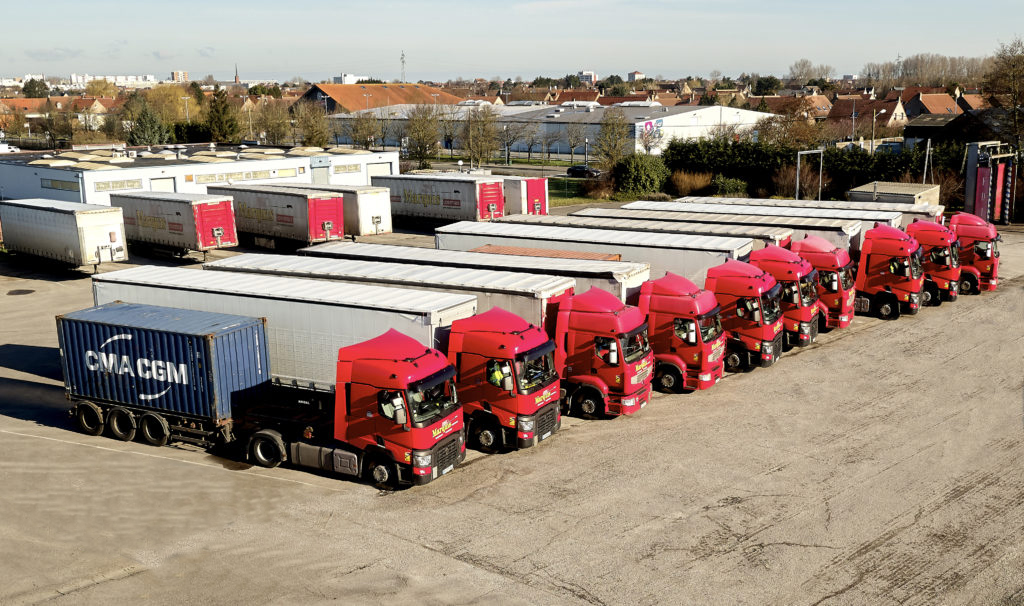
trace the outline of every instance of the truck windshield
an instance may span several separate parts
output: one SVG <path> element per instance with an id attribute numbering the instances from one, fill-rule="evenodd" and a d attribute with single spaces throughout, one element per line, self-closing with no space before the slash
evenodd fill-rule
<path id="1" fill-rule="evenodd" d="M 960 250 L 958 243 L 955 243 L 949 247 L 950 258 L 952 263 L 951 262 L 951 267 L 960 267 L 959 249 Z"/>
<path id="2" fill-rule="evenodd" d="M 917 279 L 921 277 L 923 272 L 922 265 L 922 259 L 923 255 L 921 246 L 919 245 L 917 249 L 911 254 L 910 259 L 911 276 L 913 279 Z"/>
<path id="3" fill-rule="evenodd" d="M 938 246 L 931 249 L 929 253 L 929 259 L 931 263 L 942 266 L 951 267 L 957 267 L 959 264 L 959 260 L 956 246 Z"/>
<path id="4" fill-rule="evenodd" d="M 849 290 L 853 288 L 854 284 L 853 262 L 852 259 L 849 263 L 838 271 L 840 279 L 841 288 L 844 290 Z"/>
<path id="5" fill-rule="evenodd" d="M 698 317 L 698 324 L 701 334 L 702 343 L 709 343 L 716 339 L 722 332 L 721 319 L 721 307 L 717 306 L 711 311 Z"/>
<path id="6" fill-rule="evenodd" d="M 453 366 L 448 367 L 423 380 L 411 384 L 407 391 L 407 401 L 409 406 L 411 419 L 414 427 L 424 427 L 449 414 L 457 408 L 458 402 L 454 381 L 455 371 Z"/>
<path id="7" fill-rule="evenodd" d="M 814 304 L 818 299 L 818 292 L 817 288 L 818 282 L 818 274 L 817 270 L 812 270 L 812 272 L 799 280 L 800 298 L 803 307 L 808 307 Z"/>
<path id="8" fill-rule="evenodd" d="M 764 325 L 770 325 L 777 321 L 780 315 L 780 302 L 781 284 L 777 284 L 760 297 L 760 305 L 762 312 L 762 320 Z"/>
<path id="9" fill-rule="evenodd" d="M 516 357 L 515 364 L 515 371 L 520 393 L 528 394 L 547 386 L 558 377 L 554 363 L 554 351 L 555 347 L 553 341 L 549 341 Z"/>
<path id="10" fill-rule="evenodd" d="M 645 323 L 628 333 L 618 335 L 622 346 L 623 356 L 626 363 L 631 363 L 638 360 L 650 351 L 648 340 L 648 325 Z"/>
<path id="11" fill-rule="evenodd" d="M 975 254 L 982 259 L 989 259 L 994 257 L 998 257 L 998 245 L 999 237 L 991 241 L 978 241 L 974 243 Z"/>

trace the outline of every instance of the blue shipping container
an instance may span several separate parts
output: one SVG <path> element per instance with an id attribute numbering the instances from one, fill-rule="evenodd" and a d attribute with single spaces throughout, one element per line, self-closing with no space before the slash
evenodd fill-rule
<path id="1" fill-rule="evenodd" d="M 114 302 L 82 310 L 57 317 L 58 338 L 67 395 L 71 398 L 118 404 L 217 421 L 230 419 L 234 394 L 269 381 L 270 372 L 264 319 L 147 305 Z"/>

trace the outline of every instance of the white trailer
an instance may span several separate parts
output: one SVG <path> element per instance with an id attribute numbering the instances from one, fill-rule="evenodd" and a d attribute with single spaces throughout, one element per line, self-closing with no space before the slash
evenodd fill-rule
<path id="1" fill-rule="evenodd" d="M 446 352 L 451 321 L 475 315 L 476 297 L 464 294 L 452 294 L 261 275 L 235 274 L 180 268 L 145 266 L 93 276 L 93 296 L 96 304 L 120 301 L 266 318 L 271 371 L 274 382 L 322 391 L 333 391 L 336 378 L 336 362 L 339 349 L 377 336 L 393 328 L 429 346 Z"/>
<path id="2" fill-rule="evenodd" d="M 930 205 L 939 205 L 940 199 L 940 185 L 892 182 L 872 182 L 852 189 L 847 192 L 848 199 L 852 201 L 870 201 L 911 205 L 925 204 Z"/>
<path id="3" fill-rule="evenodd" d="M 756 216 L 778 216 L 854 220 L 861 222 L 861 231 L 865 232 L 874 227 L 876 223 L 898 228 L 903 220 L 899 212 L 892 212 L 782 207 L 770 208 L 739 204 L 733 205 L 715 203 L 716 197 L 698 202 L 690 202 L 688 197 L 672 202 L 633 202 L 625 205 L 621 208 L 643 210 L 664 210 L 674 212 L 699 212 Z"/>
<path id="4" fill-rule="evenodd" d="M 707 270 L 730 259 L 747 260 L 754 244 L 750 238 L 738 238 L 654 233 L 517 224 L 460 222 L 438 228 L 435 232 L 436 248 L 452 250 L 469 250 L 487 244 L 620 253 L 624 260 L 650 263 L 652 278 L 658 278 L 671 271 L 697 283 L 703 283 Z"/>
<path id="5" fill-rule="evenodd" d="M 570 278 L 494 270 L 439 267 L 431 265 L 409 264 L 303 256 L 259 254 L 243 254 L 204 264 L 204 269 L 211 270 L 261 274 L 365 284 L 410 289 L 469 294 L 477 297 L 477 311 L 482 312 L 498 307 L 515 314 L 538 326 L 544 326 L 557 308 L 557 303 L 573 294 L 576 280 Z"/>
<path id="6" fill-rule="evenodd" d="M 369 185 L 344 185 L 304 184 L 302 185 L 270 185 L 269 187 L 280 188 L 305 189 L 341 193 L 343 198 L 344 216 L 344 234 L 349 235 L 376 235 L 393 232 L 392 224 L 390 194 L 388 188 Z"/>
<path id="7" fill-rule="evenodd" d="M 431 249 L 417 247 L 356 243 L 327 243 L 299 250 L 299 255 L 343 259 L 382 261 L 406 264 L 423 264 L 438 267 L 497 270 L 573 278 L 576 282 L 576 292 L 581 293 L 595 287 L 611 292 L 624 301 L 639 291 L 643 283 L 650 279 L 650 267 L 648 263 L 523 256 Z"/>
<path id="8" fill-rule="evenodd" d="M 371 185 L 390 188 L 392 216 L 416 217 L 442 221 L 487 221 L 505 214 L 505 207 L 502 177 L 454 173 L 432 174 L 372 176 Z"/>
<path id="9" fill-rule="evenodd" d="M 237 238 L 231 197 L 205 194 L 162 192 L 136 192 L 132 193 L 110 193 L 110 204 L 123 210 L 127 240 L 170 249 L 177 252 L 204 251 L 237 246 Z"/>
<path id="10" fill-rule="evenodd" d="M 549 211 L 549 192 L 547 177 L 503 176 L 503 188 L 506 216 L 515 215 L 547 215 Z"/>
<path id="11" fill-rule="evenodd" d="M 631 231 L 750 238 L 754 241 L 754 250 L 770 245 L 787 246 L 794 232 L 788 228 L 739 225 L 693 224 L 666 221 L 621 219 L 572 215 L 567 216 L 559 215 L 512 215 L 496 220 L 501 223 L 507 223 Z"/>
<path id="12" fill-rule="evenodd" d="M 210 195 L 233 196 L 236 227 L 240 233 L 252 234 L 259 245 L 274 247 L 278 240 L 289 240 L 307 244 L 344 239 L 343 197 L 336 192 L 320 192 L 302 188 L 270 187 L 263 185 L 211 185 L 206 189 Z"/>
<path id="13" fill-rule="evenodd" d="M 861 201 L 826 201 L 783 199 L 718 198 L 684 198 L 687 202 L 720 204 L 727 205 L 744 205 L 766 207 L 807 208 L 815 209 L 896 212 L 903 214 L 900 229 L 917 219 L 918 220 L 941 223 L 943 218 L 944 206 L 923 204 L 911 205 L 881 202 Z"/>
<path id="14" fill-rule="evenodd" d="M 122 209 L 105 206 L 44 199 L 0 200 L 0 223 L 3 227 L 3 244 L 9 251 L 55 260 L 76 267 L 88 265 L 96 266 L 108 262 L 119 262 L 128 260 Z"/>
<path id="15" fill-rule="evenodd" d="M 619 219 L 652 220 L 690 224 L 703 224 L 744 225 L 787 228 L 793 231 L 793 239 L 803 239 L 807 234 L 821 237 L 844 249 L 859 248 L 862 235 L 861 222 L 852 220 L 822 219 L 799 217 L 746 216 L 742 215 L 705 213 L 691 213 L 663 211 L 629 210 L 621 208 L 595 208 L 584 209 L 576 212 L 572 216 L 603 217 Z"/>

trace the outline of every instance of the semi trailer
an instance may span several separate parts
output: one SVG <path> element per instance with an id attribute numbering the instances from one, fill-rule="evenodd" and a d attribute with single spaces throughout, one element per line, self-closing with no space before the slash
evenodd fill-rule
<path id="1" fill-rule="evenodd" d="M 438 267 L 449 267 L 469 269 L 488 269 L 566 277 L 576 279 L 576 292 L 584 292 L 595 287 L 611 292 L 623 301 L 637 293 L 643 283 L 650 278 L 650 266 L 646 263 L 621 262 L 568 258 L 553 258 L 432 249 L 416 247 L 357 243 L 328 243 L 299 250 L 300 255 L 332 258 L 381 261 L 409 264 L 427 264 Z"/>
<path id="2" fill-rule="evenodd" d="M 110 193 L 110 205 L 123 209 L 126 235 L 129 242 L 135 243 L 181 255 L 194 251 L 205 253 L 210 250 L 233 247 L 238 245 L 232 197 L 217 195 L 164 192 Z"/>
<path id="3" fill-rule="evenodd" d="M 503 192 L 506 212 L 506 216 L 511 215 L 547 215 L 549 210 L 548 179 L 544 177 L 500 176 L 503 182 Z"/>
<path id="4" fill-rule="evenodd" d="M 712 291 L 721 308 L 721 323 L 726 336 L 725 370 L 731 372 L 748 371 L 756 367 L 768 367 L 774 364 L 782 354 L 783 342 L 783 323 L 780 302 L 781 287 L 771 274 L 748 263 L 732 260 L 709 270 L 704 289 Z"/>
<path id="5" fill-rule="evenodd" d="M 0 222 L 3 226 L 3 244 L 6 249 L 13 252 L 53 260 L 72 267 L 91 265 L 95 268 L 104 263 L 121 262 L 128 259 L 122 209 L 105 206 L 44 199 L 0 200 Z"/>
<path id="6" fill-rule="evenodd" d="M 733 205 L 743 205 L 767 207 L 812 208 L 832 210 L 848 210 L 894 212 L 902 213 L 902 219 L 897 227 L 904 228 L 915 220 L 929 221 L 942 223 L 943 219 L 944 206 L 929 204 L 918 204 L 914 205 L 886 202 L 862 201 L 834 201 L 779 199 L 723 198 L 684 198 L 688 202 Z"/>
<path id="7" fill-rule="evenodd" d="M 753 246 L 752 239 L 674 234 L 647 233 L 643 232 L 497 223 L 462 222 L 441 227 L 435 231 L 436 248 L 467 251 L 485 244 L 496 244 L 619 253 L 624 260 L 649 263 L 653 277 L 660 277 L 668 271 L 696 280 L 703 279 L 706 271 L 728 259 L 747 259 Z"/>
<path id="8" fill-rule="evenodd" d="M 392 175 L 371 176 L 371 185 L 388 188 L 390 192 L 392 216 L 427 219 L 442 222 L 469 221 L 486 221 L 506 215 L 502 178 L 469 174 L 446 173 L 442 174 Z"/>
<path id="9" fill-rule="evenodd" d="M 344 239 L 344 212 L 342 195 L 335 192 L 305 189 L 300 186 L 294 188 L 250 184 L 246 185 L 208 185 L 207 194 L 233 197 L 236 227 L 240 235 L 245 234 L 256 245 L 269 248 L 290 248 L 296 245 L 302 245 Z"/>
<path id="10" fill-rule="evenodd" d="M 343 229 L 345 235 L 352 236 L 385 234 L 393 232 L 390 202 L 390 192 L 387 188 L 368 185 L 295 184 L 266 185 L 270 188 L 311 190 L 317 192 L 329 192 L 341 194 L 343 205 L 344 224 Z"/>

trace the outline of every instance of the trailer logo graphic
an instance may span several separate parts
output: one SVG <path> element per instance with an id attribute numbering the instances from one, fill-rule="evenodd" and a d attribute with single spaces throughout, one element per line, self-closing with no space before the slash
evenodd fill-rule
<path id="1" fill-rule="evenodd" d="M 139 399 L 145 401 L 155 400 L 167 394 L 174 384 L 188 385 L 187 365 L 183 363 L 179 364 L 171 361 L 156 360 L 140 357 L 133 361 L 129 355 L 110 352 L 87 350 L 85 354 L 86 367 L 91 371 L 115 374 L 121 376 L 125 375 L 171 384 L 158 393 L 140 395 Z M 108 345 L 118 341 L 132 341 L 132 334 L 122 333 L 109 338 L 97 349 L 102 350 Z"/>

